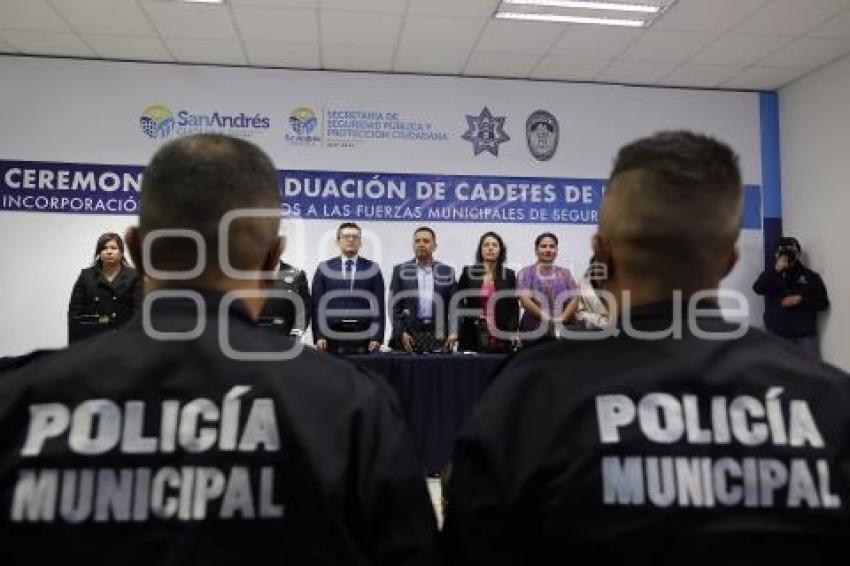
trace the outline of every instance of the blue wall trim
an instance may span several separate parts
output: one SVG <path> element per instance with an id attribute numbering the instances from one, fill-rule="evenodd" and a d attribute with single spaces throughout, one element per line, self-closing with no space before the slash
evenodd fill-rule
<path id="1" fill-rule="evenodd" d="M 760 110 L 761 153 L 762 177 L 764 253 L 766 268 L 773 264 L 772 253 L 782 232 L 781 166 L 780 156 L 778 96 L 777 91 L 761 92 L 759 96 Z"/>

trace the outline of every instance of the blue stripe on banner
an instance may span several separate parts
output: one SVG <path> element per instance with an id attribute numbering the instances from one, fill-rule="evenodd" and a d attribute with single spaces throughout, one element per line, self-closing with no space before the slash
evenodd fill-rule
<path id="1" fill-rule="evenodd" d="M 743 229 L 752 229 L 756 230 L 762 228 L 762 192 L 760 187 L 755 185 L 745 185 L 744 190 L 744 208 L 742 222 Z"/>
<path id="2" fill-rule="evenodd" d="M 138 209 L 138 201 L 143 167 L 123 165 L 77 164 L 67 163 L 0 160 L 0 210 L 89 214 L 135 214 Z"/>
<path id="3" fill-rule="evenodd" d="M 302 171 L 280 171 L 279 176 L 284 216 L 308 219 L 501 223 L 532 223 L 596 225 L 606 179 L 512 177 L 356 172 Z M 142 168 L 137 166 L 10 161 L 0 161 L 0 210 L 95 214 L 133 214 L 137 212 Z M 761 225 L 761 188 L 747 185 L 743 223 L 744 229 L 759 229 Z"/>
<path id="4" fill-rule="evenodd" d="M 764 195 L 764 218 L 782 218 L 781 180 L 778 103 L 778 96 L 776 92 L 764 92 L 759 94 L 760 106 L 761 158 L 762 166 L 762 183 Z"/>
<path id="5" fill-rule="evenodd" d="M 773 265 L 773 251 L 782 232 L 781 165 L 779 138 L 778 94 L 774 91 L 760 93 L 759 97 L 760 107 L 760 121 L 762 176 L 764 211 L 764 229 L 763 233 L 765 269 Z"/>

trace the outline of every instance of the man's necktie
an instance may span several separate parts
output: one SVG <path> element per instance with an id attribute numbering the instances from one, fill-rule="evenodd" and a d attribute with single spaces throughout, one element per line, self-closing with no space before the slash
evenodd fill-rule
<path id="1" fill-rule="evenodd" d="M 354 263 L 352 259 L 347 259 L 345 262 L 345 278 L 350 281 L 350 288 L 354 289 L 353 288 L 354 282 L 354 274 L 353 270 L 354 266 Z"/>

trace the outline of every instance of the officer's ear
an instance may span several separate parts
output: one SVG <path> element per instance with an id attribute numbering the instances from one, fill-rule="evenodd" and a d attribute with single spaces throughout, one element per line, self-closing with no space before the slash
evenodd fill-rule
<path id="1" fill-rule="evenodd" d="M 132 226 L 127 229 L 124 238 L 126 248 L 136 269 L 140 276 L 144 276 L 146 267 L 143 263 L 142 245 L 140 233 L 138 227 Z"/>
<path id="2" fill-rule="evenodd" d="M 284 252 L 286 240 L 284 236 L 279 235 L 273 240 L 263 261 L 262 271 L 274 271 L 279 264 L 280 258 Z"/>
<path id="3" fill-rule="evenodd" d="M 606 265 L 607 279 L 610 281 L 613 277 L 614 270 L 613 257 L 610 244 L 602 234 L 598 232 L 592 236 L 592 248 L 594 253 L 595 263 Z"/>
<path id="4" fill-rule="evenodd" d="M 738 261 L 740 256 L 739 251 L 736 244 L 732 249 L 728 257 L 727 257 L 723 272 L 721 276 L 721 279 L 729 275 L 734 268 Z"/>

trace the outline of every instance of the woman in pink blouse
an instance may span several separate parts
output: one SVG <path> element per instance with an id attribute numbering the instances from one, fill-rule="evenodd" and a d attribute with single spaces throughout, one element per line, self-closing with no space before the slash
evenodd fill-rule
<path id="1" fill-rule="evenodd" d="M 519 307 L 515 293 L 516 287 L 516 275 L 514 271 L 504 267 L 507 251 L 504 241 L 497 233 L 491 231 L 484 234 L 480 238 L 476 254 L 476 264 L 463 267 L 458 286 L 458 292 L 467 292 L 458 305 L 464 309 L 480 309 L 480 315 L 462 317 L 460 323 L 459 350 L 464 351 L 491 352 L 509 352 L 518 342 L 517 334 L 519 315 Z"/>

